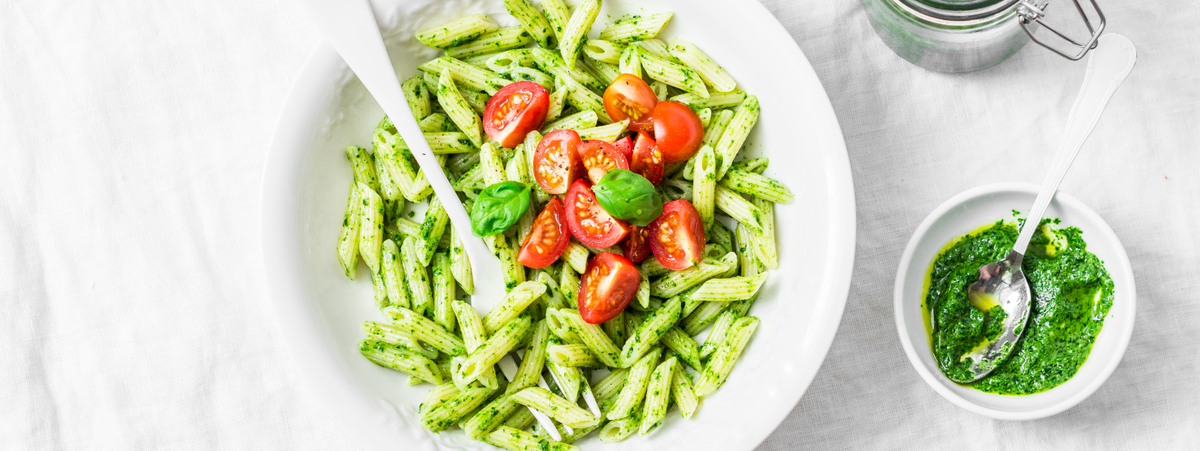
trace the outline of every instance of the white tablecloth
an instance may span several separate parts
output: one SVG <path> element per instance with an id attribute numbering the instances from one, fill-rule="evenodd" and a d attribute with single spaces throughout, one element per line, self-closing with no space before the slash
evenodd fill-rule
<path id="1" fill-rule="evenodd" d="M 0 3 L 0 407 L 0 449 L 106 448 L 111 449 L 347 449 L 352 446 L 300 383 L 269 312 L 260 264 L 257 192 L 268 140 L 288 87 L 319 38 L 303 13 L 286 0 L 72 2 L 47 0 L 10 0 Z M 1122 449 L 1191 448 L 1200 440 L 1197 280 L 1200 240 L 1200 8 L 1191 1 L 1103 2 L 1111 30 L 1127 35 L 1140 48 L 1138 65 L 1114 99 L 1062 187 L 1097 210 L 1114 228 L 1132 259 L 1140 297 L 1135 332 L 1122 364 L 1100 391 L 1074 409 L 1049 419 L 1019 423 L 994 421 L 965 412 L 936 395 L 912 370 L 896 340 L 890 292 L 900 252 L 920 220 L 940 202 L 966 188 L 997 181 L 1039 182 L 1083 74 L 1083 67 L 1031 46 L 997 68 L 967 75 L 939 75 L 911 65 L 890 52 L 870 29 L 858 1 L 767 1 L 812 61 L 840 118 L 853 169 L 859 218 L 854 280 L 841 328 L 822 370 L 798 406 L 760 449 Z"/>

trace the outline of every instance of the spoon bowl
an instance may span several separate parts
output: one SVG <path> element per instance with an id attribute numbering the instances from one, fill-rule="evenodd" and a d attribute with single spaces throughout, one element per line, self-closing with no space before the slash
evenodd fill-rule
<path id="1" fill-rule="evenodd" d="M 985 377 L 1005 360 L 1018 341 L 1027 323 L 1030 311 L 1031 292 L 1021 266 L 1024 255 L 1012 250 L 1004 260 L 992 263 L 979 268 L 980 278 L 968 288 L 968 300 L 977 309 L 985 311 L 998 306 L 1003 310 L 1008 320 L 1001 335 L 986 347 L 979 347 L 966 357 L 972 359 L 971 377 L 954 380 L 959 383 L 972 383 Z"/>

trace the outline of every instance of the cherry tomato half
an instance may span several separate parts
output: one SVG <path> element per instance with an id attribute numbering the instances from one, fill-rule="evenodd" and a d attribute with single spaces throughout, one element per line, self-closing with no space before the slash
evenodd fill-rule
<path id="1" fill-rule="evenodd" d="M 628 170 L 630 167 L 628 159 L 615 147 L 611 144 L 600 140 L 586 140 L 576 148 L 580 159 L 587 172 L 587 176 L 593 184 L 599 183 L 601 179 L 609 170 L 619 168 Z"/>
<path id="2" fill-rule="evenodd" d="M 649 123 L 650 116 L 655 109 L 658 100 L 653 90 L 640 78 L 631 74 L 620 74 L 606 90 L 603 97 L 603 102 L 605 110 L 614 122 L 629 118 L 631 123 L 628 127 L 632 130 L 639 130 Z"/>
<path id="3" fill-rule="evenodd" d="M 483 128 L 485 133 L 503 147 L 512 148 L 523 141 L 528 132 L 540 128 L 544 122 L 549 106 L 549 97 L 545 88 L 538 84 L 530 81 L 519 81 L 505 86 L 489 99 L 483 115 Z"/>
<path id="4" fill-rule="evenodd" d="M 653 254 L 662 265 L 673 270 L 681 270 L 699 264 L 703 257 L 704 244 L 706 239 L 703 225 L 698 213 L 689 201 L 681 199 L 663 204 L 664 211 L 661 216 L 649 224 L 650 234 L 650 246 Z"/>
<path id="5" fill-rule="evenodd" d="M 664 158 L 662 153 L 654 139 L 648 134 L 644 132 L 639 132 L 633 150 L 633 156 L 630 162 L 630 170 L 641 175 L 654 185 L 656 185 L 662 180 L 664 171 Z"/>
<path id="6" fill-rule="evenodd" d="M 701 145 L 703 137 L 703 126 L 697 114 L 689 107 L 681 103 L 672 101 L 664 101 L 657 104 L 653 113 L 653 129 L 654 137 L 664 157 L 664 163 L 669 163 L 688 160 L 697 152 Z"/>
<path id="7" fill-rule="evenodd" d="M 633 141 L 631 136 L 627 135 L 623 135 L 613 142 L 613 146 L 632 164 L 633 152 Z M 637 137 L 634 133 L 633 137 Z"/>
<path id="8" fill-rule="evenodd" d="M 578 309 L 585 322 L 592 324 L 600 324 L 617 316 L 635 296 L 641 280 L 638 270 L 630 261 L 614 253 L 606 252 L 598 255 L 590 260 L 585 271 L 581 276 Z"/>
<path id="9" fill-rule="evenodd" d="M 572 235 L 583 244 L 595 248 L 605 248 L 616 244 L 628 234 L 629 226 L 626 222 L 612 217 L 600 206 L 590 188 L 590 184 L 585 180 L 576 180 L 567 192 L 564 202 L 565 211 L 568 225 Z"/>
<path id="10" fill-rule="evenodd" d="M 573 130 L 565 129 L 551 132 L 544 137 L 536 149 L 533 166 L 535 180 L 543 190 L 550 194 L 564 194 L 574 181 L 583 175 L 583 168 L 579 161 L 577 148 L 581 141 L 579 134 Z"/>
<path id="11" fill-rule="evenodd" d="M 531 268 L 543 268 L 554 262 L 565 250 L 570 240 L 570 235 L 563 206 L 560 200 L 556 197 L 551 199 L 535 220 L 532 229 L 527 236 L 522 246 L 517 259 L 519 263 Z"/>
<path id="12" fill-rule="evenodd" d="M 648 227 L 640 227 L 631 224 L 629 233 L 625 239 L 620 242 L 620 247 L 625 258 L 635 263 L 640 263 L 652 254 L 649 242 L 649 233 L 650 231 Z"/>

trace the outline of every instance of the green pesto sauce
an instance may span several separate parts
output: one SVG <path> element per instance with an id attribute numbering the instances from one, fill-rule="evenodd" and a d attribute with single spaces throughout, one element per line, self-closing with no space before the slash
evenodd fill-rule
<path id="1" fill-rule="evenodd" d="M 1114 285 L 1101 260 L 1087 250 L 1080 230 L 1072 227 L 1047 231 L 1047 224 L 1057 224 L 1058 220 L 1046 219 L 1032 239 L 1022 266 L 1034 298 L 1030 320 L 1012 355 L 988 376 L 969 386 L 985 392 L 1009 395 L 1026 395 L 1049 390 L 1069 380 L 1085 362 L 1113 301 Z M 966 295 L 967 287 L 978 278 L 978 267 L 1004 258 L 1015 242 L 1019 232 L 1015 223 L 1000 221 L 953 240 L 936 257 L 929 270 L 923 306 L 932 349 L 939 367 L 946 375 L 960 379 L 969 373 L 970 360 L 959 359 L 981 343 L 995 339 L 1002 332 L 1004 312 L 996 306 L 985 312 L 969 304 Z"/>

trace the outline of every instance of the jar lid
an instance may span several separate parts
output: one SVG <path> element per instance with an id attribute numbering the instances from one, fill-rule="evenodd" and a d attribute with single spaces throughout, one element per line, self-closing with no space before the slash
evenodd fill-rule
<path id="1" fill-rule="evenodd" d="M 1005 11 L 1014 6 L 1019 0 L 897 0 L 922 14 L 938 19 L 954 21 L 963 21 L 983 19 Z"/>

